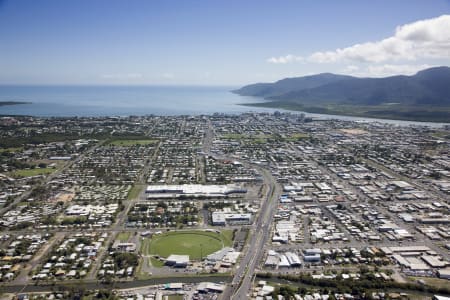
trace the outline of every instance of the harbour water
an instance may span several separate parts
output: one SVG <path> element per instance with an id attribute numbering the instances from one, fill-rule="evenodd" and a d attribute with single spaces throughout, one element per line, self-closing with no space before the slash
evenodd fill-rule
<path id="1" fill-rule="evenodd" d="M 31 104 L 25 104 L 0 107 L 0 114 L 44 116 L 116 116 L 139 115 L 193 115 L 218 113 L 240 113 L 250 111 L 273 111 L 273 109 L 262 109 L 243 106 L 238 104 L 256 102 L 256 98 L 244 97 L 231 93 L 232 87 L 207 87 L 185 86 L 0 86 L 0 101 L 16 101 L 31 102 Z"/>
<path id="2" fill-rule="evenodd" d="M 161 115 L 194 115 L 220 113 L 229 114 L 235 114 L 247 112 L 273 112 L 280 109 L 262 108 L 245 106 L 241 104 L 254 103 L 264 101 L 258 98 L 240 96 L 229 92 L 237 87 L 185 86 L 7 86 L 0 86 L 0 101 L 14 101 L 29 102 L 30 104 L 0 106 L 0 115 L 25 115 L 50 117 L 95 116 Z M 424 125 L 436 127 L 450 124 L 446 123 L 434 123 L 362 118 L 357 117 L 315 114 L 306 113 L 307 116 L 322 119 L 334 119 L 358 121 L 375 121 L 399 125 Z"/>

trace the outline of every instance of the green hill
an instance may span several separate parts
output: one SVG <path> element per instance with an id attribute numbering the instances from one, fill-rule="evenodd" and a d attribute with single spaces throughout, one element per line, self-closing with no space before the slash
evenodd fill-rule
<path id="1" fill-rule="evenodd" d="M 261 97 L 272 101 L 259 104 L 256 106 L 264 106 L 284 108 L 313 112 L 380 117 L 408 119 L 412 120 L 450 122 L 450 67 L 437 67 L 421 71 L 412 76 L 394 76 L 382 78 L 361 78 L 327 73 L 303 77 L 283 79 L 274 83 L 264 83 L 245 86 L 232 92 L 240 95 Z"/>

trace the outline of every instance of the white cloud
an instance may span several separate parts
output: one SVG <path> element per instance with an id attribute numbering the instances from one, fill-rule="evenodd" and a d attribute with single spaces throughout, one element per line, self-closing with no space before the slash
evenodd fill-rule
<path id="1" fill-rule="evenodd" d="M 345 72 L 349 72 L 349 73 L 357 71 L 360 69 L 358 66 L 354 65 L 348 65 L 347 67 L 346 65 Z"/>
<path id="2" fill-rule="evenodd" d="M 309 61 L 320 63 L 338 62 L 343 60 L 359 62 L 378 63 L 389 61 L 397 61 L 408 60 L 412 61 L 423 58 L 450 58 L 450 15 L 442 15 L 442 16 L 430 19 L 422 20 L 397 27 L 394 35 L 383 40 L 372 42 L 368 42 L 330 51 L 318 52 L 311 54 L 308 58 Z"/>
<path id="3" fill-rule="evenodd" d="M 419 71 L 425 69 L 433 67 L 433 66 L 427 64 L 415 65 L 399 65 L 385 64 L 383 65 L 376 65 L 368 66 L 367 70 L 369 76 L 374 77 L 383 77 L 401 74 L 404 75 L 414 75 Z"/>
<path id="4" fill-rule="evenodd" d="M 115 79 L 113 80 L 120 79 L 142 79 L 143 77 L 143 75 L 139 73 L 131 73 L 123 74 L 118 73 L 114 74 L 105 74 L 101 75 L 101 78 L 106 79 Z"/>
<path id="5" fill-rule="evenodd" d="M 361 68 L 354 66 L 347 66 L 343 71 L 344 75 L 345 74 L 361 77 L 384 77 L 396 75 L 414 75 L 419 71 L 425 69 L 433 67 L 433 65 L 425 64 L 416 65 L 404 64 L 385 64 L 381 65 L 370 65 L 365 68 Z"/>
<path id="6" fill-rule="evenodd" d="M 303 57 L 299 56 L 291 55 L 293 54 L 288 54 L 288 55 L 277 57 L 272 57 L 267 59 L 267 62 L 271 63 L 280 64 L 285 64 L 293 62 L 299 62 L 304 60 Z"/>

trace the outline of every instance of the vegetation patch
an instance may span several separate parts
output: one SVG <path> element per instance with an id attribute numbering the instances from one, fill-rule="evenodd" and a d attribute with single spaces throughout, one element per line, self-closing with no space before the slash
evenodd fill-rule
<path id="1" fill-rule="evenodd" d="M 354 295 L 359 294 L 367 294 L 371 291 L 383 289 L 388 290 L 386 289 L 402 290 L 406 292 L 417 292 L 433 294 L 437 294 L 450 295 L 450 289 L 446 286 L 439 287 L 411 282 L 403 283 L 392 281 L 387 281 L 375 277 L 373 273 L 369 272 L 365 273 L 361 272 L 361 278 L 357 281 L 350 279 L 343 279 L 340 275 L 333 279 L 314 279 L 310 274 L 292 275 L 291 274 L 285 275 L 278 274 L 276 275 L 270 273 L 262 274 L 258 274 L 256 278 L 267 279 L 281 283 L 289 283 L 289 285 L 303 286 L 323 288 L 342 293 L 350 293 Z"/>
<path id="2" fill-rule="evenodd" d="M 165 202 L 161 201 L 146 201 L 148 202 L 136 204 L 129 212 L 127 221 L 129 226 L 141 226 L 137 224 L 146 224 L 150 223 L 155 227 L 181 227 L 185 225 L 191 226 L 197 224 L 199 220 L 198 209 L 195 203 L 191 201 L 178 202 L 176 201 L 169 201 Z"/>
<path id="3" fill-rule="evenodd" d="M 302 139 L 308 138 L 309 136 L 308 134 L 300 133 L 296 133 L 291 135 L 290 136 L 285 138 L 285 142 L 286 141 L 290 142 L 289 141 L 293 142 L 298 141 Z"/>
<path id="4" fill-rule="evenodd" d="M 170 295 L 166 296 L 166 299 L 169 300 L 181 300 L 185 299 L 183 297 L 183 295 Z"/>
<path id="5" fill-rule="evenodd" d="M 16 105 L 25 104 L 31 104 L 31 102 L 17 101 L 0 101 L 0 106 Z"/>
<path id="6" fill-rule="evenodd" d="M 140 253 L 147 256 L 150 251 L 150 239 L 148 238 L 143 238 L 141 239 L 140 248 Z"/>
<path id="7" fill-rule="evenodd" d="M 448 131 L 438 131 L 432 134 L 435 137 L 441 139 L 450 139 L 450 131 L 446 130 Z"/>
<path id="8" fill-rule="evenodd" d="M 308 104 L 304 104 L 285 101 L 269 101 L 269 102 L 241 104 L 245 106 L 275 108 L 321 114 L 339 115 L 385 119 L 405 120 L 429 122 L 447 122 L 450 118 L 450 108 L 448 107 L 427 106 L 413 105 L 405 105 L 391 104 L 387 105 L 383 104 L 377 105 L 354 105 L 338 103 Z"/>
<path id="9" fill-rule="evenodd" d="M 431 286 L 435 288 L 444 288 L 448 287 L 449 283 L 450 282 L 446 279 L 437 278 L 427 277 L 408 277 L 414 282 L 424 282 L 426 285 Z"/>
<path id="10" fill-rule="evenodd" d="M 152 139 L 136 139 L 138 140 L 130 139 L 125 139 L 123 140 L 119 139 L 115 139 L 117 140 L 112 140 L 107 144 L 117 146 L 122 146 L 127 147 L 141 145 L 139 146 L 146 145 L 152 145 L 158 143 L 158 140 Z"/>
<path id="11" fill-rule="evenodd" d="M 156 268 L 160 268 L 164 266 L 164 262 L 163 261 L 156 258 L 152 256 L 150 258 L 150 262 L 152 266 Z"/>
<path id="12" fill-rule="evenodd" d="M 127 242 L 131 236 L 132 233 L 130 232 L 121 232 L 116 236 L 116 240 L 118 240 L 122 242 Z"/>
<path id="13" fill-rule="evenodd" d="M 146 251 L 142 254 L 153 255 L 157 255 L 166 258 L 172 254 L 189 255 L 191 259 L 196 260 L 204 258 L 204 257 L 225 247 L 231 245 L 230 233 L 218 233 L 214 231 L 176 231 L 174 232 L 169 232 L 154 236 L 151 240 L 148 246 L 144 244 L 141 250 Z"/>
<path id="14" fill-rule="evenodd" d="M 138 197 L 140 193 L 144 187 L 144 185 L 142 184 L 135 184 L 128 193 L 127 198 L 128 199 L 134 199 L 138 198 Z"/>
<path id="15" fill-rule="evenodd" d="M 53 173 L 53 172 L 57 170 L 53 168 L 36 168 L 32 169 L 27 169 L 17 170 L 13 172 L 13 176 L 16 177 L 29 177 L 41 175 L 45 175 Z"/>
<path id="16" fill-rule="evenodd" d="M 15 153 L 23 150 L 23 147 L 12 147 L 8 148 L 0 148 L 0 153 L 7 152 L 11 153 Z"/>

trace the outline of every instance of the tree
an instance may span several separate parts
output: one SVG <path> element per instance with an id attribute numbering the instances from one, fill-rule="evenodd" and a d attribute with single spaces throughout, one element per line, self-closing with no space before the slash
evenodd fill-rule
<path id="1" fill-rule="evenodd" d="M 366 265 L 363 265 L 359 267 L 359 270 L 360 274 L 365 274 L 369 273 L 370 270 L 369 269 Z"/>
<path id="2" fill-rule="evenodd" d="M 57 220 L 55 216 L 47 216 L 45 217 L 41 220 L 41 222 L 42 224 L 47 225 L 53 225 L 57 224 Z"/>
<path id="3" fill-rule="evenodd" d="M 115 264 L 117 265 L 119 269 L 122 269 L 131 266 L 137 266 L 139 261 L 138 257 L 137 255 L 133 253 L 128 253 L 124 252 L 122 253 L 114 253 L 113 257 L 114 257 Z"/>
<path id="4" fill-rule="evenodd" d="M 108 290 L 99 290 L 95 297 L 95 299 L 102 299 L 111 300 L 120 299 L 115 295 L 114 295 L 112 291 Z"/>

